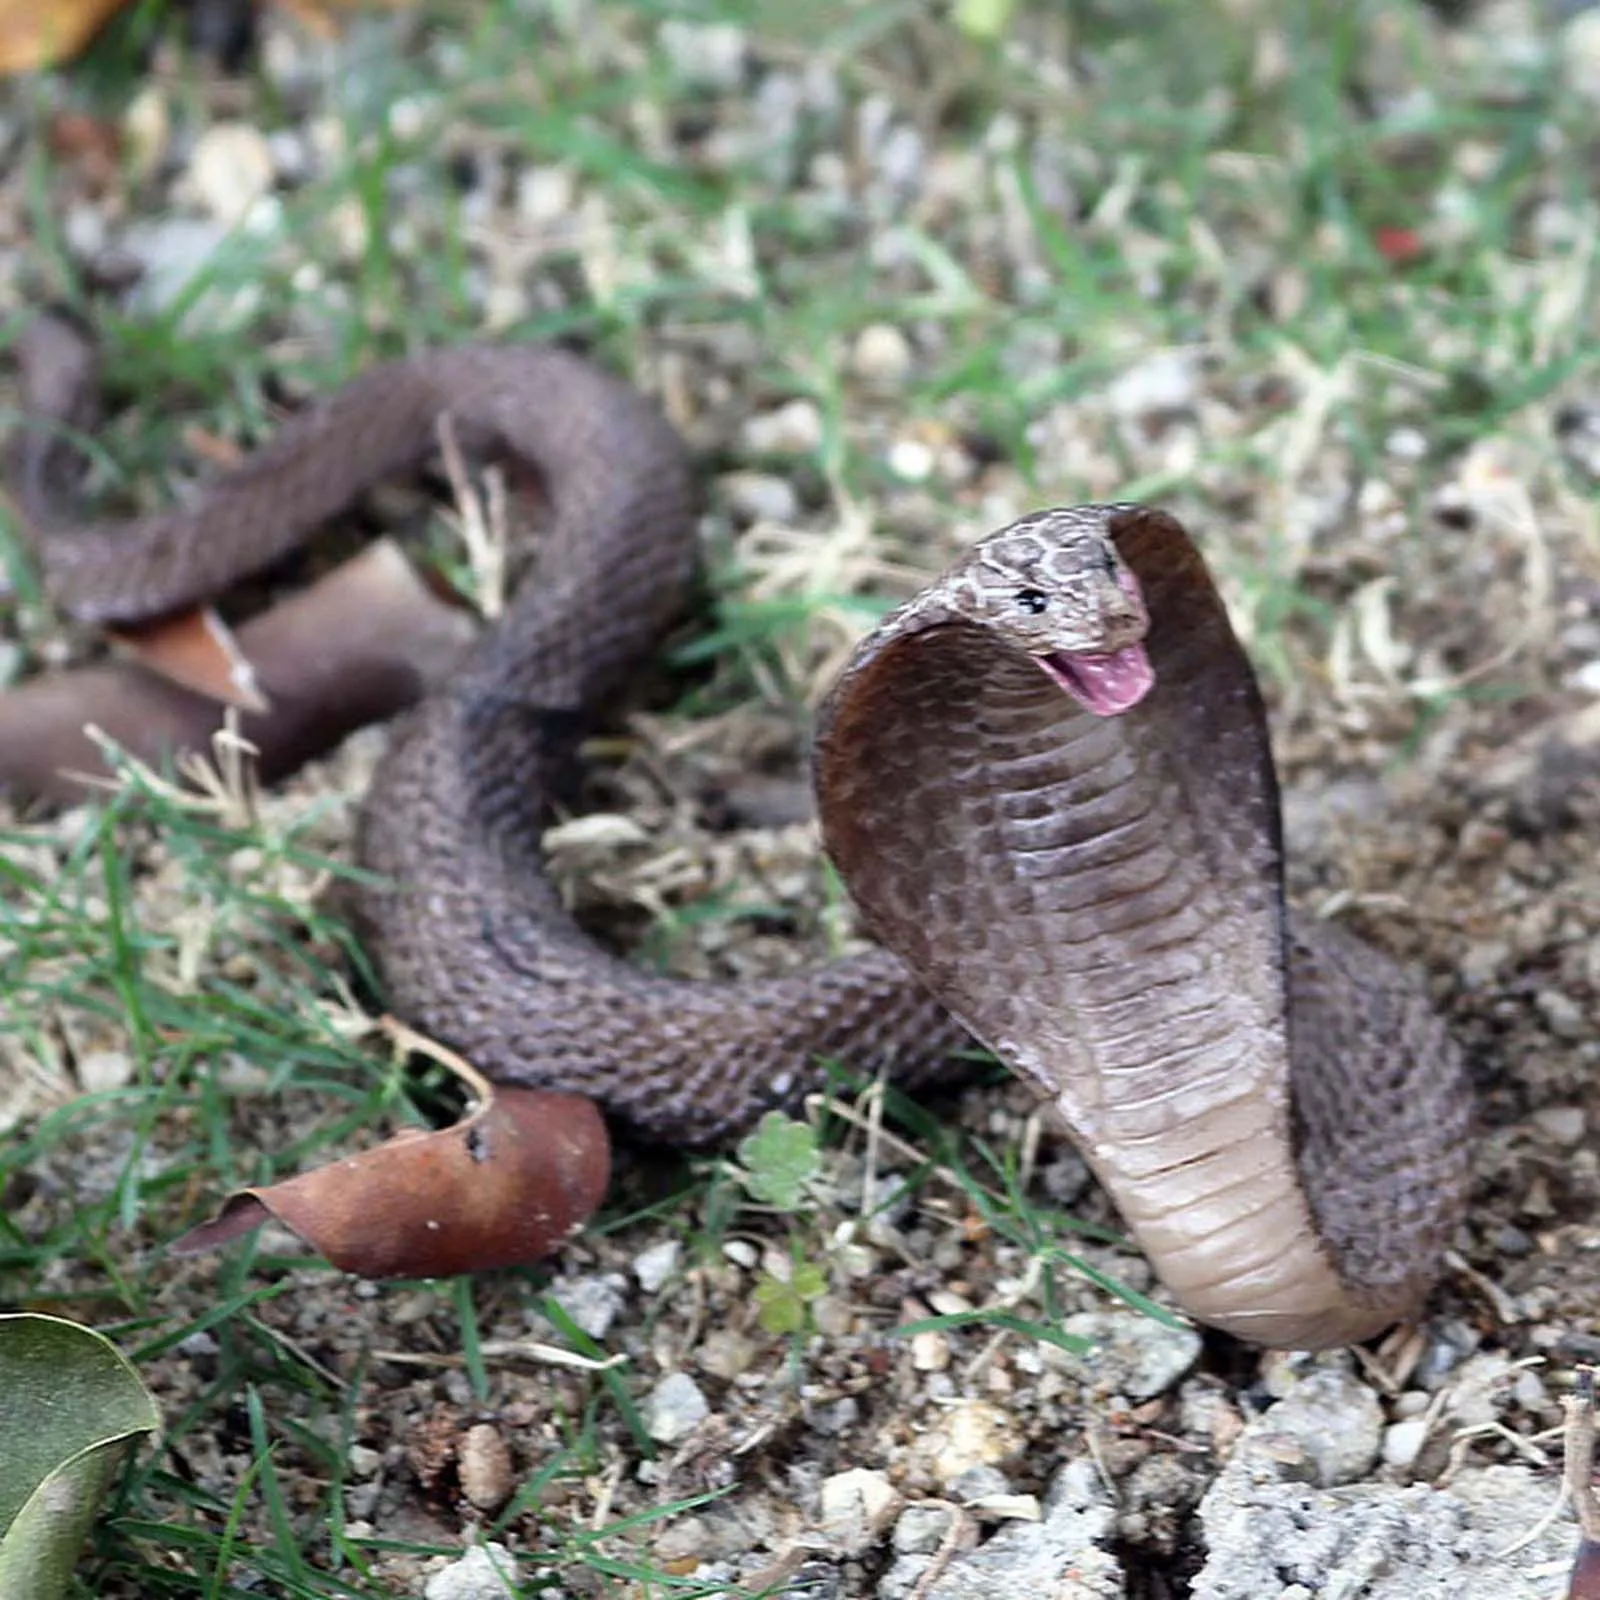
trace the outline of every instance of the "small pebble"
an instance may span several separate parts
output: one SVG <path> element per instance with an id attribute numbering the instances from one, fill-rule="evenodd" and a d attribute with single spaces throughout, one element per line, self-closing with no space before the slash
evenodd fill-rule
<path id="1" fill-rule="evenodd" d="M 1535 1004 L 1552 1032 L 1561 1038 L 1574 1041 L 1585 1037 L 1589 1030 L 1582 1009 L 1563 992 L 1546 988 L 1536 995 Z"/>
<path id="2" fill-rule="evenodd" d="M 133 1075 L 133 1063 L 130 1055 L 124 1051 L 105 1050 L 85 1053 L 77 1062 L 77 1077 L 84 1092 L 90 1094 L 115 1090 L 127 1086 Z"/>
<path id="3" fill-rule="evenodd" d="M 1191 352 L 1176 350 L 1158 352 L 1136 363 L 1111 385 L 1107 397 L 1112 409 L 1127 420 L 1175 415 L 1190 410 L 1199 396 L 1198 362 Z"/>
<path id="4" fill-rule="evenodd" d="M 944 1441 L 933 1462 L 933 1470 L 942 1483 L 950 1485 L 975 1467 L 991 1465 L 1006 1459 L 1020 1448 L 1021 1440 L 1008 1414 L 995 1405 L 982 1401 L 964 1400 L 950 1409 L 943 1423 Z"/>
<path id="5" fill-rule="evenodd" d="M 696 1353 L 699 1366 L 709 1375 L 726 1380 L 734 1378 L 749 1370 L 756 1356 L 756 1347 L 750 1339 L 735 1330 L 723 1328 L 710 1330 L 700 1342 Z"/>
<path id="6" fill-rule="evenodd" d="M 458 1561 L 430 1575 L 424 1586 L 424 1600 L 514 1600 L 519 1575 L 517 1564 L 509 1551 L 497 1542 L 469 1549 Z"/>
<path id="7" fill-rule="evenodd" d="M 809 1425 L 813 1431 L 827 1437 L 837 1437 L 856 1425 L 860 1419 L 861 1409 L 859 1402 L 852 1396 L 844 1396 L 830 1404 L 819 1407 L 810 1414 Z"/>
<path id="8" fill-rule="evenodd" d="M 595 1339 L 602 1339 L 626 1304 L 627 1282 L 621 1273 L 611 1272 L 570 1279 L 557 1279 L 551 1286 L 550 1295 L 585 1334 Z"/>
<path id="9" fill-rule="evenodd" d="M 1407 1468 L 1415 1463 L 1429 1432 L 1429 1424 L 1425 1419 L 1418 1417 L 1392 1423 L 1385 1431 L 1382 1446 L 1382 1458 L 1385 1464 L 1398 1468 Z"/>
<path id="10" fill-rule="evenodd" d="M 939 1330 L 926 1330 L 912 1335 L 910 1342 L 913 1367 L 917 1370 L 925 1372 L 942 1371 L 950 1365 L 951 1351 L 948 1338 Z"/>
<path id="11" fill-rule="evenodd" d="M 858 1468 L 835 1474 L 823 1480 L 820 1493 L 822 1530 L 844 1556 L 858 1557 L 880 1539 L 903 1505 L 903 1497 L 882 1473 Z"/>
<path id="12" fill-rule="evenodd" d="M 147 222 L 132 223 L 124 232 L 123 246 L 142 269 L 137 296 L 140 311 L 155 314 L 167 309 L 179 297 L 226 239 L 227 228 L 214 220 L 171 216 Z"/>
<path id="13" fill-rule="evenodd" d="M 1429 447 L 1428 437 L 1420 430 L 1413 427 L 1400 427 L 1390 432 L 1385 441 L 1385 450 L 1392 456 L 1403 461 L 1419 461 L 1426 457 Z"/>
<path id="14" fill-rule="evenodd" d="M 823 439 L 823 422 L 820 409 L 810 400 L 796 399 L 772 411 L 748 418 L 743 428 L 744 448 L 757 455 L 808 455 L 819 449 Z"/>
<path id="15" fill-rule="evenodd" d="M 271 190 L 276 175 L 272 154 L 263 135 L 254 127 L 244 122 L 218 122 L 209 127 L 196 141 L 188 167 L 188 182 L 200 207 L 215 220 L 231 227 L 244 218 L 254 204 Z"/>
<path id="16" fill-rule="evenodd" d="M 912 364 L 912 352 L 908 341 L 899 328 L 887 323 L 873 323 L 861 330 L 851 350 L 850 362 L 853 372 L 869 389 L 878 394 L 892 394 L 902 386 Z"/>
<path id="17" fill-rule="evenodd" d="M 1578 1106 L 1553 1106 L 1542 1108 L 1534 1112 L 1531 1119 L 1538 1128 L 1553 1141 L 1564 1146 L 1575 1147 L 1583 1143 L 1586 1132 L 1586 1115 L 1584 1109 Z"/>
<path id="18" fill-rule="evenodd" d="M 1009 1478 L 995 1466 L 985 1464 L 973 1467 L 964 1472 L 950 1484 L 951 1493 L 959 1501 L 966 1504 L 1010 1497 L 1013 1492 Z"/>
<path id="19" fill-rule="evenodd" d="M 710 1415 L 710 1406 L 703 1392 L 687 1373 L 671 1373 L 661 1381 L 646 1399 L 644 1410 L 646 1428 L 652 1439 L 664 1444 L 679 1443 Z"/>
<path id="20" fill-rule="evenodd" d="M 657 1559 L 664 1562 L 698 1562 L 710 1548 L 712 1541 L 709 1529 L 702 1517 L 686 1516 L 668 1525 L 655 1541 L 654 1552 Z"/>
<path id="21" fill-rule="evenodd" d="M 670 1238 L 648 1248 L 637 1255 L 631 1265 L 643 1292 L 654 1294 L 677 1272 L 682 1256 L 682 1244 L 677 1238 Z"/>
<path id="22" fill-rule="evenodd" d="M 432 108 L 432 101 L 420 96 L 410 95 L 396 98 L 388 108 L 388 120 L 390 131 L 400 140 L 415 140 L 425 131 Z"/>
<path id="23" fill-rule="evenodd" d="M 1567 85 L 1578 96 L 1592 104 L 1600 105 L 1600 12 L 1591 7 L 1582 10 L 1567 23 L 1559 39 L 1563 72 Z"/>
<path id="24" fill-rule="evenodd" d="M 1152 1398 L 1175 1385 L 1190 1370 L 1200 1355 L 1201 1336 L 1191 1328 L 1170 1328 L 1132 1311 L 1083 1312 L 1065 1318 L 1061 1326 L 1064 1333 L 1089 1340 L 1093 1348 L 1086 1356 L 1070 1358 L 1074 1369 L 1101 1392 L 1115 1391 L 1134 1401 Z"/>
<path id="25" fill-rule="evenodd" d="M 533 166 L 519 173 L 514 186 L 514 205 L 521 218 L 536 225 L 546 226 L 567 221 L 573 215 L 575 200 L 575 186 L 572 174 L 565 167 Z"/>
<path id="26" fill-rule="evenodd" d="M 130 173 L 142 179 L 152 173 L 166 154 L 171 138 L 171 116 L 166 94 L 153 83 L 149 83 L 134 96 L 123 115 L 122 124 Z"/>
<path id="27" fill-rule="evenodd" d="M 726 473 L 718 482 L 728 507 L 735 517 L 746 523 L 766 522 L 788 527 L 795 522 L 799 513 L 798 497 L 788 481 L 775 475 L 750 471 Z"/>
<path id="28" fill-rule="evenodd" d="M 895 441 L 888 451 L 887 460 L 890 469 L 899 477 L 908 482 L 922 482 L 931 475 L 936 464 L 936 455 L 933 449 L 923 441 L 915 438 L 903 438 Z"/>
<path id="29" fill-rule="evenodd" d="M 1512 1396 L 1518 1405 L 1530 1410 L 1538 1409 L 1548 1403 L 1549 1397 L 1544 1382 L 1537 1372 L 1532 1370 L 1523 1370 L 1514 1381 L 1512 1387 Z"/>
<path id="30" fill-rule="evenodd" d="M 670 18 L 662 24 L 658 37 L 663 50 L 673 68 L 686 85 L 704 90 L 729 91 L 739 88 L 743 82 L 747 52 L 745 31 L 731 23 L 700 23 Z"/>
<path id="31" fill-rule="evenodd" d="M 893 1548 L 900 1554 L 931 1554 L 939 1547 L 949 1531 L 953 1513 L 946 1505 L 914 1504 L 907 1507 L 898 1518 L 892 1537 Z"/>
<path id="32" fill-rule="evenodd" d="M 305 142 L 294 130 L 284 129 L 268 134 L 267 143 L 274 168 L 280 181 L 291 186 L 303 183 L 312 173 L 312 158 Z"/>

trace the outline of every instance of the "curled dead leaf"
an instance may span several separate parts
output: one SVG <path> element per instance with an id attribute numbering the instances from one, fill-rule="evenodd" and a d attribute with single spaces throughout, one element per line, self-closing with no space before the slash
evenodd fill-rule
<path id="1" fill-rule="evenodd" d="M 370 1150 L 271 1186 L 241 1190 L 228 1197 L 216 1218 L 192 1230 L 173 1244 L 174 1254 L 194 1254 L 225 1244 L 274 1218 L 296 1232 L 338 1268 L 369 1278 L 446 1276 L 529 1262 L 550 1254 L 575 1233 L 600 1205 L 610 1178 L 609 1136 L 595 1103 L 578 1095 L 494 1085 L 475 1113 L 452 1127 L 428 1134 L 408 1131 Z"/>
<path id="2" fill-rule="evenodd" d="M 72 57 L 81 51 L 125 0 L 53 0 L 45 5 L 36 0 L 0 0 L 0 73 L 19 73 L 45 67 Z"/>
<path id="3" fill-rule="evenodd" d="M 163 678 L 214 701 L 262 715 L 271 709 L 255 675 L 254 667 L 232 631 L 211 606 L 203 606 L 146 624 L 107 630 L 110 638 L 126 654 Z"/>
<path id="4" fill-rule="evenodd" d="M 68 61 L 80 53 L 111 16 L 128 4 L 130 0 L 0 0 L 0 73 L 22 73 Z M 335 34 L 339 16 L 364 8 L 400 9 L 412 0 L 279 0 L 280 4 L 323 38 Z"/>
<path id="5" fill-rule="evenodd" d="M 198 693 L 130 659 L 36 678 L 0 696 L 0 792 L 66 802 L 79 801 L 108 771 L 101 745 L 83 731 L 91 724 L 136 759 L 154 766 L 184 751 L 204 751 L 225 719 L 221 698 L 237 688 L 240 663 L 247 663 L 266 708 L 240 718 L 240 733 L 259 753 L 259 772 L 268 783 L 328 749 L 357 727 L 395 715 L 448 675 L 477 631 L 470 613 L 437 595 L 392 541 L 379 540 L 320 580 L 239 627 L 236 645 L 218 648 L 215 639 L 198 641 L 199 663 L 180 633 L 180 662 L 166 649 L 166 672 L 218 694 Z"/>

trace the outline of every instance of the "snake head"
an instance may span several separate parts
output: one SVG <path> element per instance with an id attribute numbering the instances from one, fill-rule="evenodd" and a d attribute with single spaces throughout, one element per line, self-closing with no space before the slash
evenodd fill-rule
<path id="1" fill-rule="evenodd" d="M 1045 511 L 1016 522 L 979 542 L 964 563 L 949 575 L 946 601 L 958 615 L 996 632 L 1034 660 L 1046 674 L 1093 714 L 1110 717 L 1131 709 L 1153 685 L 1154 675 L 1143 643 L 1150 623 L 1139 581 L 1118 552 L 1112 532 L 1120 507 L 1095 506 Z"/>

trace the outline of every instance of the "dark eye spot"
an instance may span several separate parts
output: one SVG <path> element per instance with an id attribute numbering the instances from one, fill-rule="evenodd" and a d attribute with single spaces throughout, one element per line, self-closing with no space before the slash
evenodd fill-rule
<path id="1" fill-rule="evenodd" d="M 1100 548 L 1100 564 L 1103 571 L 1108 577 L 1115 577 L 1118 572 L 1118 558 L 1113 548 L 1109 544 Z"/>
<path id="2" fill-rule="evenodd" d="M 1044 591 L 1034 588 L 1025 588 L 1018 591 L 1015 597 L 1016 603 L 1021 610 L 1034 615 L 1042 614 L 1048 609 L 1049 599 Z"/>

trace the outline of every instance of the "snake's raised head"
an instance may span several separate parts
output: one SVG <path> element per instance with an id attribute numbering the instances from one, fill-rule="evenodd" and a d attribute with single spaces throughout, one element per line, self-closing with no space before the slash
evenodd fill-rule
<path id="1" fill-rule="evenodd" d="M 1111 533 L 1119 507 L 1087 507 L 1040 512 L 983 539 L 949 578 L 948 602 L 958 614 L 998 632 L 1025 653 L 1090 712 L 1104 717 L 1119 714 L 1138 704 L 1155 680 L 1143 642 L 1150 624 L 1139 582 L 1119 553 Z"/>

